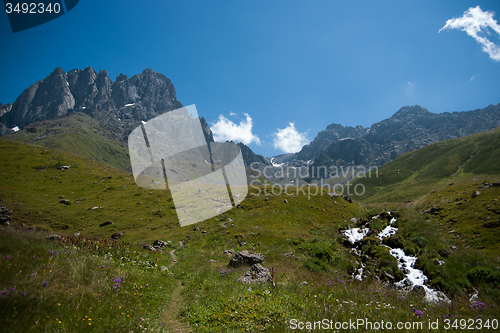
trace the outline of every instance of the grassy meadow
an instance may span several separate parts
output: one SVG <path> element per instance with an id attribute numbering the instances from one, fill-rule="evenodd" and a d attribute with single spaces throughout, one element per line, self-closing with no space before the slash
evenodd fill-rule
<path id="1" fill-rule="evenodd" d="M 408 325 L 400 331 L 419 332 L 472 331 L 460 325 L 489 325 L 475 331 L 495 331 L 492 326 L 500 320 L 498 243 L 495 228 L 500 187 L 479 188 L 486 181 L 495 181 L 491 176 L 430 190 L 409 203 L 395 202 L 362 205 L 329 195 L 316 187 L 289 188 L 286 193 L 270 186 L 252 186 L 241 207 L 188 227 L 179 227 L 172 199 L 168 191 L 143 189 L 135 185 L 131 174 L 92 160 L 60 151 L 1 139 L 0 144 L 2 182 L 0 188 L 1 203 L 12 210 L 10 226 L 0 226 L 0 332 L 276 332 L 297 331 L 299 323 L 316 322 L 325 319 L 334 323 L 364 320 L 366 325 L 357 327 L 357 331 L 369 331 L 366 322 L 373 324 L 402 322 Z M 427 304 L 419 292 L 404 292 L 382 277 L 384 272 L 399 277 L 397 262 L 372 234 L 359 247 L 368 257 L 361 258 L 352 253 L 339 232 L 354 224 L 352 218 L 367 222 L 373 231 L 381 231 L 389 222 L 388 218 L 370 219 L 386 211 L 396 211 L 398 232 L 390 241 L 401 245 L 405 251 L 418 257 L 417 265 L 431 279 L 430 286 L 446 293 L 452 303 Z M 229 249 L 254 251 L 267 255 L 263 265 L 273 273 L 273 283 L 244 285 L 236 281 L 248 268 L 227 268 L 231 256 L 222 252 Z M 171 242 L 162 252 L 145 250 L 143 246 L 157 239 Z M 366 264 L 364 281 L 355 280 L 351 276 L 362 263 Z M 63 239 L 50 241 L 43 238 L 52 234 L 62 235 Z M 120 239 L 111 241 L 110 236 L 117 232 L 124 232 Z M 422 211 L 440 205 L 437 214 Z M 468 299 L 477 289 L 479 298 L 472 302 Z M 354 329 L 333 327 L 331 331 L 349 331 Z M 482 191 L 478 197 L 470 198 L 474 190 Z M 70 165 L 69 171 L 57 169 L 62 165 Z M 385 326 L 378 331 L 392 331 Z M 322 331 L 316 327 L 305 331 Z M 101 227 L 108 220 L 113 224 Z"/>

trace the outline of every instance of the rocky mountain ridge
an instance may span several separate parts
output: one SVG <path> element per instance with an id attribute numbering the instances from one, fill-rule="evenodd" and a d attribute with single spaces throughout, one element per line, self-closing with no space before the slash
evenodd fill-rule
<path id="1" fill-rule="evenodd" d="M 341 165 L 353 165 L 380 166 L 394 159 L 401 154 L 418 149 L 435 142 L 461 137 L 481 132 L 492 130 L 500 125 L 500 103 L 481 109 L 470 111 L 435 114 L 420 106 L 407 106 L 402 108 L 389 118 L 376 123 L 367 128 L 361 126 L 353 127 L 331 124 L 325 130 L 320 132 L 312 142 L 301 149 L 293 158 L 289 158 L 288 164 L 293 165 L 300 161 L 311 161 L 310 167 Z"/>
<path id="2" fill-rule="evenodd" d="M 101 70 L 98 74 L 91 66 L 81 70 L 75 69 L 65 73 L 63 69 L 58 66 L 50 75 L 27 88 L 16 100 L 10 109 L 2 113 L 0 121 L 7 128 L 19 127 L 21 129 L 35 122 L 50 119 L 77 111 L 86 113 L 103 124 L 126 146 L 126 140 L 129 133 L 143 121 L 146 121 L 166 112 L 182 107 L 182 103 L 177 101 L 175 88 L 171 81 L 165 76 L 149 69 L 130 78 L 120 73 L 114 82 L 110 79 L 106 70 Z"/>

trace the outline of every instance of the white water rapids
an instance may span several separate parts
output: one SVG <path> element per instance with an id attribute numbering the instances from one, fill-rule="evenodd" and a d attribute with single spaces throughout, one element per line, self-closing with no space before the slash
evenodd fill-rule
<path id="1" fill-rule="evenodd" d="M 418 286 L 422 287 L 426 294 L 424 299 L 430 303 L 434 303 L 445 302 L 449 303 L 450 301 L 444 293 L 433 289 L 424 284 L 429 280 L 422 271 L 414 267 L 417 257 L 406 255 L 402 248 L 390 248 L 389 246 L 382 244 L 384 246 L 390 249 L 390 254 L 397 259 L 399 269 L 404 273 L 405 277 L 403 280 L 395 283 L 396 286 L 409 291 Z M 363 227 L 365 228 L 351 228 L 343 231 L 343 235 L 353 244 L 363 239 L 369 232 L 369 228 Z M 390 237 L 396 233 L 399 229 L 392 226 L 397 220 L 393 217 L 389 223 L 377 236 L 381 241 L 385 238 Z M 353 278 L 362 281 L 362 277 L 365 264 L 362 264 L 362 267 L 357 270 L 353 274 Z M 371 218 L 374 219 L 378 218 L 378 216 Z"/>

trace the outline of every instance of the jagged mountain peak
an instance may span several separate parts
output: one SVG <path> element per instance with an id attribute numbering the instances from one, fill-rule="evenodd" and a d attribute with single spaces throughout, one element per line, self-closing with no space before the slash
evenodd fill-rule
<path id="1" fill-rule="evenodd" d="M 132 129 L 139 125 L 141 121 L 147 121 L 163 113 L 182 107 L 182 103 L 177 101 L 175 88 L 171 81 L 164 75 L 156 72 L 149 68 L 129 78 L 123 74 L 119 75 L 114 83 L 106 70 L 101 70 L 97 73 L 91 66 L 81 69 L 74 69 L 66 73 L 61 67 L 57 67 L 46 77 L 27 88 L 16 100 L 9 110 L 5 107 L 0 115 L 0 121 L 3 125 L 0 130 L 1 135 L 7 133 L 9 128 L 13 128 L 17 126 L 21 129 L 35 122 L 50 119 L 77 111 L 86 113 L 106 126 L 112 132 L 126 145 L 126 138 Z M 207 138 L 212 134 L 207 132 Z"/>
<path id="2" fill-rule="evenodd" d="M 63 69 L 62 67 L 58 67 L 56 68 L 55 68 L 53 72 L 52 71 L 51 75 L 66 75 L 66 73 Z"/>
<path id="3" fill-rule="evenodd" d="M 418 115 L 420 116 L 424 115 L 424 116 L 432 114 L 432 113 L 425 108 L 422 107 L 418 105 L 414 105 L 416 106 L 405 106 L 401 108 L 388 119 L 399 119 Z"/>
<path id="4" fill-rule="evenodd" d="M 149 68 L 129 79 L 126 75 L 120 74 L 115 82 L 110 79 L 106 70 L 100 70 L 98 74 L 91 66 L 84 69 L 74 69 L 66 73 L 61 67 L 57 67 L 45 78 L 28 87 L 16 100 L 10 112 L 0 119 L 0 122 L 9 127 L 17 126 L 22 127 L 26 126 L 33 122 L 48 119 L 65 114 L 74 110 L 81 110 L 90 109 L 110 112 L 137 103 L 156 112 L 165 112 L 181 105 L 176 99 L 175 89 L 172 83 L 165 75 L 155 72 Z"/>
<path id="5" fill-rule="evenodd" d="M 123 81 L 128 79 L 127 75 L 125 75 L 122 73 L 120 73 L 117 77 L 115 81 L 116 82 L 118 82 Z"/>

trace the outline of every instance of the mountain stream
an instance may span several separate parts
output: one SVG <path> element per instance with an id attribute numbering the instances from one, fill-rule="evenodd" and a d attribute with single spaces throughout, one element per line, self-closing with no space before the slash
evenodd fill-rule
<path id="1" fill-rule="evenodd" d="M 425 292 L 425 300 L 431 303 L 445 302 L 449 303 L 450 301 L 444 293 L 433 289 L 426 285 L 425 284 L 428 280 L 427 276 L 419 269 L 414 268 L 417 258 L 417 257 L 406 255 L 403 249 L 397 248 L 392 248 L 382 243 L 381 245 L 389 248 L 391 255 L 397 259 L 399 269 L 404 273 L 405 277 L 403 280 L 395 283 L 396 286 L 405 290 L 410 291 L 416 287 L 421 287 Z M 353 245 L 367 236 L 370 230 L 369 228 L 365 227 L 361 228 L 350 228 L 341 232 Z M 395 235 L 398 229 L 392 225 L 396 222 L 396 218 L 393 216 L 389 223 L 376 237 L 382 241 L 385 238 Z M 361 267 L 356 270 L 353 274 L 353 278 L 362 281 L 365 264 L 363 263 Z M 378 219 L 378 215 L 371 218 L 374 219 Z M 391 212 L 387 212 L 391 215 Z"/>

